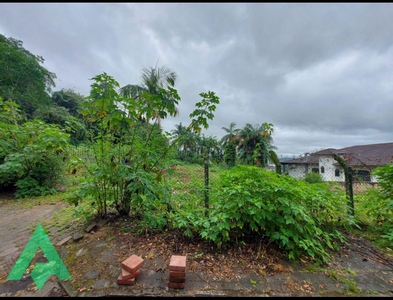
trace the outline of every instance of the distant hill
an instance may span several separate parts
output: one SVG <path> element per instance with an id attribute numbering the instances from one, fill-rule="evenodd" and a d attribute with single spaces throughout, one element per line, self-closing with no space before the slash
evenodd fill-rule
<path id="1" fill-rule="evenodd" d="M 283 157 L 279 158 L 279 160 L 280 162 L 284 162 L 290 160 L 294 159 L 292 158 L 294 157 Z"/>

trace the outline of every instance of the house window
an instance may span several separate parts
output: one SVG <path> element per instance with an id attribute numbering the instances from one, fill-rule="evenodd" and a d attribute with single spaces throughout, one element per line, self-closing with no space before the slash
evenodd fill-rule
<path id="1" fill-rule="evenodd" d="M 340 172 L 339 169 L 335 169 L 335 176 L 338 177 L 340 176 Z"/>
<path id="2" fill-rule="evenodd" d="M 319 169 L 317 168 L 312 168 L 312 172 L 314 173 L 318 173 L 319 171 Z"/>
<path id="3" fill-rule="evenodd" d="M 324 173 L 325 169 L 324 170 L 324 166 L 321 166 L 321 173 Z"/>
<path id="4" fill-rule="evenodd" d="M 371 181 L 370 172 L 366 170 L 354 170 L 353 173 L 353 181 L 358 182 L 369 182 Z"/>

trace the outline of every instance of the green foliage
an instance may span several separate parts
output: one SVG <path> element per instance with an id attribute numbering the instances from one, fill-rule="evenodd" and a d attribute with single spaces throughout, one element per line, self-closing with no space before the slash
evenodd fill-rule
<path id="1" fill-rule="evenodd" d="M 391 247 L 393 246 L 393 199 L 386 194 L 388 193 L 380 188 L 370 189 L 360 194 L 356 195 L 356 202 L 359 220 L 366 226 L 367 225 L 375 229 L 377 236 L 375 239 L 379 239 L 378 243 L 382 245 L 386 244 Z M 389 168 L 385 168 L 385 170 L 389 170 Z"/>
<path id="2" fill-rule="evenodd" d="M 323 182 L 322 175 L 321 177 L 320 173 L 312 172 L 311 173 L 307 173 L 304 179 L 304 181 L 305 181 L 312 184 L 315 183 L 321 183 Z"/>
<path id="3" fill-rule="evenodd" d="M 273 124 L 264 122 L 262 125 L 253 126 L 250 124 L 246 124 L 244 128 L 240 130 L 237 136 L 237 147 L 239 158 L 241 162 L 247 165 L 252 165 L 264 167 L 268 164 L 271 155 L 270 151 L 276 149 L 272 144 L 273 140 L 271 136 L 274 130 Z"/>
<path id="4" fill-rule="evenodd" d="M 389 164 L 378 168 L 373 171 L 374 175 L 377 176 L 379 184 L 380 187 L 384 197 L 387 198 L 393 198 L 393 164 Z"/>
<path id="5" fill-rule="evenodd" d="M 72 145 L 77 145 L 87 141 L 87 130 L 84 121 L 80 112 L 83 102 L 85 101 L 83 96 L 74 92 L 75 91 L 62 89 L 61 91 L 57 91 L 52 94 L 53 105 L 37 108 L 34 114 L 35 118 L 39 118 L 47 123 L 59 125 L 66 130 L 66 132 L 70 134 L 70 141 Z"/>
<path id="6" fill-rule="evenodd" d="M 22 179 L 19 179 L 15 184 L 16 188 L 15 197 L 18 198 L 23 198 L 41 196 L 42 196 L 54 194 L 58 191 L 55 188 L 47 185 L 41 185 L 41 183 L 36 179 L 29 176 Z"/>
<path id="7" fill-rule="evenodd" d="M 33 118 L 35 110 L 41 107 L 50 105 L 50 94 L 51 88 L 55 86 L 54 80 L 56 75 L 48 71 L 41 64 L 45 61 L 42 57 L 31 53 L 23 47 L 23 42 L 10 37 L 9 39 L 0 34 L 0 71 L 0 95 L 6 101 L 12 101 L 17 103 L 20 107 L 23 115 L 29 119 Z"/>
<path id="8" fill-rule="evenodd" d="M 234 167 L 236 163 L 236 154 L 237 156 L 236 150 L 236 146 L 235 144 L 227 143 L 224 150 L 224 160 L 227 166 L 230 167 Z"/>
<path id="9" fill-rule="evenodd" d="M 333 225 L 345 226 L 353 224 L 353 220 L 347 216 L 343 207 L 345 200 L 344 193 L 325 184 L 315 184 L 311 185 L 303 181 L 295 179 L 285 175 L 281 175 L 255 167 L 238 166 L 223 173 L 220 178 L 220 189 L 215 195 L 215 199 L 212 203 L 208 221 L 204 220 L 205 224 L 200 233 L 203 238 L 214 241 L 218 246 L 233 240 L 238 240 L 250 235 L 260 234 L 266 236 L 287 252 L 290 259 L 295 259 L 302 255 L 307 255 L 313 258 L 318 262 L 328 262 L 329 254 L 327 249 L 336 249 L 335 240 L 345 241 L 343 235 L 335 229 L 331 229 Z"/>
<path id="10" fill-rule="evenodd" d="M 282 166 L 276 153 L 274 150 L 269 150 L 270 158 L 273 162 L 275 165 L 275 169 L 276 173 L 281 174 L 282 172 Z"/>
<path id="11" fill-rule="evenodd" d="M 171 153 L 170 149 L 174 143 L 170 144 L 167 136 L 163 134 L 159 125 L 159 120 L 177 114 L 176 104 L 181 100 L 176 90 L 170 86 L 164 88 L 160 85 L 153 89 L 139 89 L 136 99 L 127 97 L 127 93 L 122 96 L 118 94 L 119 83 L 108 75 L 104 73 L 93 78 L 94 82 L 91 86 L 91 92 L 83 106 L 82 113 L 87 122 L 94 123 L 98 129 L 91 146 L 93 153 L 92 161 L 84 166 L 86 172 L 85 181 L 70 200 L 77 205 L 81 199 L 90 199 L 97 209 L 98 214 L 103 217 L 107 216 L 108 209 L 112 207 L 121 215 L 129 215 L 132 207 L 133 214 L 142 216 L 145 223 L 162 229 L 166 221 L 165 215 L 160 218 L 156 213 L 165 210 L 170 211 L 170 193 L 163 179 L 163 173 L 166 169 L 165 161 Z M 203 100 L 196 105 L 200 108 L 197 114 L 198 118 L 188 127 L 191 132 L 197 132 L 202 126 L 207 128 L 206 119 L 211 119 L 218 99 L 213 92 L 203 94 Z M 203 105 L 208 107 L 203 109 Z"/>
<path id="12" fill-rule="evenodd" d="M 235 129 L 236 125 L 236 123 L 235 122 L 231 122 L 229 128 L 223 127 L 222 128 L 227 134 L 222 137 L 221 142 L 224 147 L 224 160 L 227 166 L 231 167 L 235 166 L 236 162 L 236 157 L 237 155 L 236 148 L 238 141 L 238 134 L 240 131 L 240 129 Z"/>
<path id="13" fill-rule="evenodd" d="M 373 173 L 377 176 L 380 188 L 380 196 L 377 204 L 376 201 L 372 201 L 375 207 L 370 208 L 378 212 L 376 220 L 378 225 L 382 226 L 383 233 L 382 237 L 387 239 L 393 244 L 393 180 L 393 164 L 389 164 L 378 168 Z"/>
<path id="14" fill-rule="evenodd" d="M 16 187 L 16 196 L 21 198 L 33 196 L 44 195 L 55 192 L 56 185 L 60 183 L 63 178 L 64 170 L 64 160 L 68 143 L 69 135 L 63 132 L 56 126 L 45 123 L 39 120 L 31 120 L 20 125 L 15 124 L 15 120 L 10 119 L 6 122 L 0 122 L 0 188 Z M 0 120 L 8 120 L 3 116 L 9 114 L 10 108 L 17 109 L 17 104 L 6 104 L 0 100 Z M 17 110 L 13 110 L 16 114 L 16 120 L 18 117 Z"/>
<path id="15" fill-rule="evenodd" d="M 72 145 L 77 145 L 87 140 L 87 131 L 85 126 L 81 119 L 76 118 L 70 114 L 67 108 L 56 105 L 40 108 L 35 111 L 35 117 L 44 121 L 50 124 L 56 124 L 63 128 L 66 132 L 70 134 L 70 141 Z"/>
<path id="16" fill-rule="evenodd" d="M 72 116 L 77 117 L 81 117 L 80 112 L 85 97 L 83 95 L 79 94 L 74 91 L 70 89 L 63 89 L 59 91 L 57 91 L 52 93 L 52 99 L 53 101 L 57 106 L 66 108 L 67 110 Z"/>
<path id="17" fill-rule="evenodd" d="M 202 127 L 206 129 L 209 127 L 208 120 L 213 120 L 214 116 L 213 112 L 215 111 L 217 106 L 219 103 L 219 97 L 213 92 L 209 91 L 208 93 L 203 92 L 199 94 L 203 99 L 195 104 L 196 108 L 190 115 L 191 120 L 192 119 L 191 123 L 189 127 L 196 133 L 201 133 Z"/>

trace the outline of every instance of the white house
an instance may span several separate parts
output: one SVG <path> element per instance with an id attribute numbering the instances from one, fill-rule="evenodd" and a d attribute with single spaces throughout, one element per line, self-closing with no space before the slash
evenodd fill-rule
<path id="1" fill-rule="evenodd" d="M 284 172 L 293 177 L 300 179 L 305 177 L 308 173 L 313 172 L 320 173 L 324 181 L 328 181 L 345 182 L 344 170 L 334 158 L 333 154 L 338 155 L 344 159 L 349 167 L 353 170 L 353 177 L 354 181 L 370 183 L 377 183 L 377 178 L 372 175 L 372 170 L 380 166 L 393 163 L 393 143 L 378 143 L 380 144 L 359 145 L 338 149 L 330 148 L 309 154 L 307 153 L 303 156 L 298 158 L 281 162 Z"/>

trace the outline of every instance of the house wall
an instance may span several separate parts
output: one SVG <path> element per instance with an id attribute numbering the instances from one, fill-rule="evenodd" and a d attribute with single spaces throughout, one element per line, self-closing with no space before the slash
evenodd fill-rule
<path id="1" fill-rule="evenodd" d="M 345 181 L 345 176 L 343 168 L 339 166 L 332 165 L 338 162 L 331 156 L 322 156 L 322 154 L 319 158 L 319 170 L 321 175 L 323 179 L 323 181 L 334 181 L 338 182 Z M 336 176 L 336 169 L 340 170 L 339 171 L 339 176 Z M 321 169 L 322 165 L 324 167 L 324 171 L 322 174 Z"/>
<path id="2" fill-rule="evenodd" d="M 345 175 L 344 170 L 341 166 L 337 165 L 337 161 L 331 156 L 326 155 L 326 156 L 321 155 L 319 158 L 319 164 L 312 164 L 308 163 L 300 164 L 292 164 L 287 167 L 288 175 L 295 178 L 300 179 L 304 178 L 306 174 L 312 172 L 312 168 L 317 168 L 323 180 L 324 181 L 345 182 Z M 367 169 L 370 173 L 370 183 L 377 183 L 378 181 L 376 177 L 371 175 L 373 173 Z M 366 170 L 363 168 L 352 168 L 355 170 Z M 336 169 L 338 170 L 340 176 L 336 176 Z M 324 172 L 322 172 L 322 167 L 324 167 Z"/>
<path id="3" fill-rule="evenodd" d="M 298 179 L 302 179 L 306 177 L 304 176 L 308 173 L 312 172 L 313 167 L 318 169 L 318 164 L 290 164 L 288 168 L 288 175 L 290 175 L 290 176 Z"/>

